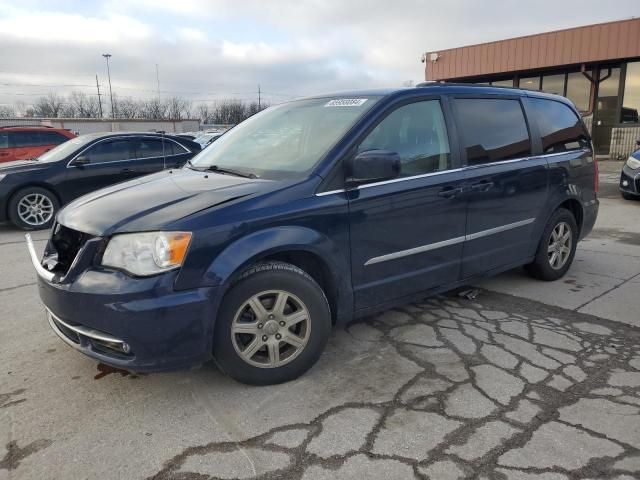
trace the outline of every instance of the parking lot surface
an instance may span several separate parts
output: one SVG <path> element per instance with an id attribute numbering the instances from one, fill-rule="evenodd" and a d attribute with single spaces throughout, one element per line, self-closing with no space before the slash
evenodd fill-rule
<path id="1" fill-rule="evenodd" d="M 113 370 L 79 354 L 60 341 L 46 324 L 21 231 L 0 225 L 0 461 L 0 479 L 86 478 L 177 479 L 235 478 L 340 479 L 385 478 L 557 480 L 564 479 L 631 479 L 640 477 L 640 316 L 637 305 L 640 288 L 640 203 L 620 200 L 614 186 L 617 163 L 602 165 L 601 213 L 593 234 L 579 245 L 574 265 L 565 278 L 553 283 L 534 282 L 519 269 L 480 283 L 480 294 L 473 300 L 452 294 L 401 307 L 335 330 L 320 363 L 300 379 L 280 386 L 250 387 L 229 380 L 212 363 L 195 370 L 141 376 Z M 47 231 L 34 234 L 39 248 L 43 248 Z"/>

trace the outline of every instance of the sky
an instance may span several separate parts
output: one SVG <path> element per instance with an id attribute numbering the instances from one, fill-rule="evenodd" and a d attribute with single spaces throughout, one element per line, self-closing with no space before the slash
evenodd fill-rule
<path id="1" fill-rule="evenodd" d="M 110 53 L 112 88 L 117 95 L 148 99 L 157 95 L 156 64 L 158 68 L 161 96 L 183 96 L 195 104 L 229 98 L 257 101 L 259 85 L 263 101 L 276 103 L 301 96 L 348 89 L 401 86 L 410 80 L 416 83 L 424 79 L 424 66 L 419 59 L 424 52 L 624 18 L 640 15 L 640 0 L 367 0 L 107 0 L 103 1 L 47 0 L 0 0 L 0 105 L 21 101 L 28 105 L 38 96 L 52 92 L 64 95 L 74 90 L 96 95 L 96 74 L 104 94 L 108 89 L 104 53 Z"/>

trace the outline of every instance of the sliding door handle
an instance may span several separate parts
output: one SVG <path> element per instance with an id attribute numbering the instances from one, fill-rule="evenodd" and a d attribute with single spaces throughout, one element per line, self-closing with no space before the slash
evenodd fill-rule
<path id="1" fill-rule="evenodd" d="M 471 185 L 470 189 L 473 191 L 480 191 L 482 192 L 490 190 L 494 185 L 494 183 L 490 181 L 481 181 L 481 182 L 474 184 Z"/>
<path id="2" fill-rule="evenodd" d="M 463 188 L 461 187 L 446 187 L 442 189 L 442 190 L 438 192 L 438 196 L 446 198 L 454 198 L 463 193 Z"/>

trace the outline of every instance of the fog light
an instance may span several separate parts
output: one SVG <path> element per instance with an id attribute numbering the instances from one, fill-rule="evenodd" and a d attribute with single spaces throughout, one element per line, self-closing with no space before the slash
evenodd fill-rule
<path id="1" fill-rule="evenodd" d="M 629 186 L 629 182 L 627 180 L 623 180 L 622 182 L 622 186 L 624 187 L 628 187 Z"/>
<path id="2" fill-rule="evenodd" d="M 128 344 L 123 342 L 121 347 L 123 352 L 126 354 L 130 353 L 131 349 L 129 345 Z"/>

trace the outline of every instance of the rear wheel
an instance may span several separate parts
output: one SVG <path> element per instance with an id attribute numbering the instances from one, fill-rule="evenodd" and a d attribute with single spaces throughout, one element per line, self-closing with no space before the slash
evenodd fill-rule
<path id="1" fill-rule="evenodd" d="M 578 238 L 578 228 L 573 214 L 565 208 L 558 208 L 550 218 L 543 232 L 534 261 L 525 267 L 529 274 L 538 279 L 548 281 L 556 280 L 564 276 L 570 267 L 574 257 Z"/>
<path id="2" fill-rule="evenodd" d="M 44 188 L 38 187 L 28 187 L 18 191 L 13 195 L 9 203 L 9 216 L 11 221 L 20 228 L 27 230 L 36 230 L 49 228 L 53 223 L 56 213 L 59 208 L 59 203 L 55 195 L 50 191 Z"/>
<path id="3" fill-rule="evenodd" d="M 224 372 L 240 382 L 256 385 L 276 384 L 292 380 L 303 374 L 318 360 L 327 342 L 331 327 L 331 320 L 328 302 L 320 286 L 306 273 L 293 265 L 281 262 L 269 262 L 255 265 L 242 274 L 238 281 L 225 296 L 216 323 L 214 341 L 214 355 L 216 362 Z"/>

